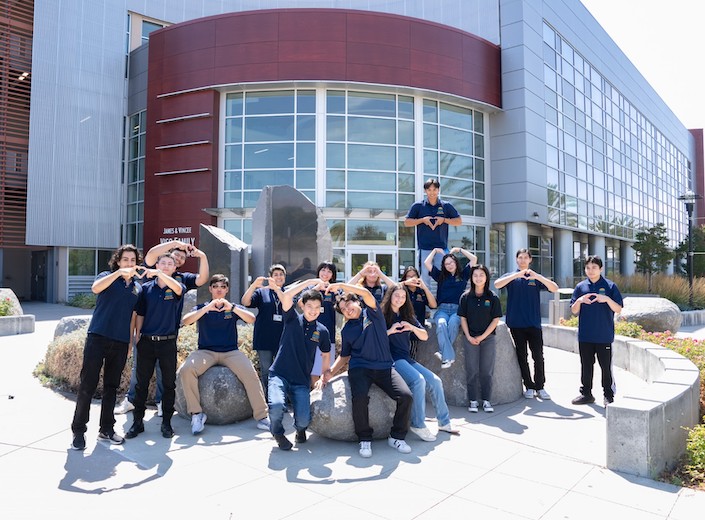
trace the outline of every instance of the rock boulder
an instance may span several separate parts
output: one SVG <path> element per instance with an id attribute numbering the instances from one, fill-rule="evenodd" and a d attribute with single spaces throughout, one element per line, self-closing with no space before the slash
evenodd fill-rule
<path id="1" fill-rule="evenodd" d="M 638 323 L 646 332 L 662 332 L 668 330 L 674 333 L 678 331 L 681 325 L 682 317 L 680 310 L 673 302 L 664 298 L 650 297 L 625 297 L 624 303 L 620 318 L 630 322 Z"/>
<path id="2" fill-rule="evenodd" d="M 252 418 L 252 410 L 244 387 L 234 373 L 224 366 L 217 365 L 210 368 L 199 377 L 199 384 L 200 400 L 203 411 L 207 416 L 207 423 L 217 425 L 229 424 Z M 177 373 L 175 409 L 181 417 L 190 420 L 180 379 Z"/>
<path id="3" fill-rule="evenodd" d="M 90 315 L 75 315 L 61 318 L 55 329 L 54 338 L 65 335 L 86 326 L 90 323 L 92 316 Z"/>

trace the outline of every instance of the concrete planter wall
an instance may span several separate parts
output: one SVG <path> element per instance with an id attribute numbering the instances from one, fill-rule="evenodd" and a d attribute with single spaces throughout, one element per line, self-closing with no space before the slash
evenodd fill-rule
<path id="1" fill-rule="evenodd" d="M 35 330 L 35 315 L 20 315 L 18 316 L 4 316 L 0 317 L 0 336 L 4 336 L 20 334 L 31 333 Z"/>
<path id="2" fill-rule="evenodd" d="M 613 346 L 613 364 L 634 374 L 650 384 L 648 389 L 637 394 L 624 394 L 607 407 L 607 468 L 614 470 L 654 478 L 665 470 L 673 467 L 685 450 L 688 429 L 699 423 L 699 371 L 691 361 L 671 350 L 651 343 L 620 336 L 616 336 Z M 578 353 L 577 329 L 562 326 L 544 325 L 544 345 Z"/>

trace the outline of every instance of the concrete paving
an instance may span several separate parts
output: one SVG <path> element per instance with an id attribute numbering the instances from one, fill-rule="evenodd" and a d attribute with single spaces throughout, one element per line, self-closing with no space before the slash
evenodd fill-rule
<path id="1" fill-rule="evenodd" d="M 577 355 L 546 348 L 547 388 L 554 400 L 524 400 L 496 407 L 495 413 L 472 414 L 463 408 L 451 407 L 452 420 L 461 432 L 458 437 L 440 433 L 436 442 L 424 442 L 409 433 L 410 454 L 399 454 L 383 441 L 373 442 L 373 458 L 363 459 L 357 453 L 358 444 L 327 440 L 312 433 L 307 443 L 281 453 L 268 432 L 257 430 L 253 419 L 229 426 L 207 426 L 202 435 L 192 436 L 188 421 L 174 417 L 175 438 L 163 439 L 159 433 L 160 419 L 148 411 L 145 433 L 119 447 L 96 442 L 99 403 L 93 403 L 85 452 L 69 450 L 74 398 L 42 387 L 31 372 L 44 355 L 58 319 L 85 311 L 58 305 L 25 303 L 25 312 L 37 315 L 34 334 L 0 338 L 0 430 L 0 519 L 34 519 L 45 516 L 58 519 L 163 517 L 218 519 L 310 519 L 319 515 L 341 519 L 445 519 L 459 516 L 486 519 L 582 519 L 609 518 L 695 520 L 705 509 L 705 493 L 605 470 L 605 411 L 602 405 L 572 406 L 579 384 L 579 361 Z M 645 384 L 628 373 L 616 370 L 618 389 L 637 389 Z M 131 422 L 131 415 L 119 416 L 116 430 L 121 433 Z M 437 426 L 429 419 L 430 430 Z"/>

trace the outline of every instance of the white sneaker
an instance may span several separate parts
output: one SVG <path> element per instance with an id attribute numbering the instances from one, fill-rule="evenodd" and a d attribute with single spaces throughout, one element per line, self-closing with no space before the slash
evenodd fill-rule
<path id="1" fill-rule="evenodd" d="M 478 412 L 479 403 L 476 401 L 470 401 L 470 404 L 468 410 L 469 412 L 476 413 Z"/>
<path id="2" fill-rule="evenodd" d="M 484 411 L 489 413 L 494 412 L 494 409 L 491 404 L 488 400 L 484 400 L 482 406 Z"/>
<path id="3" fill-rule="evenodd" d="M 157 410 L 156 416 L 161 417 L 163 416 L 163 411 L 162 402 L 157 402 L 156 404 Z"/>
<path id="4" fill-rule="evenodd" d="M 114 414 L 118 415 L 127 413 L 130 411 L 134 410 L 134 404 L 129 401 L 126 396 L 120 403 L 115 406 L 114 410 Z"/>
<path id="5" fill-rule="evenodd" d="M 370 458 L 372 455 L 371 442 L 369 441 L 363 441 L 359 443 L 360 447 L 359 452 L 360 456 L 364 458 Z"/>
<path id="6" fill-rule="evenodd" d="M 443 369 L 450 368 L 454 362 L 454 360 L 444 360 L 443 362 L 442 360 L 441 367 Z"/>
<path id="7" fill-rule="evenodd" d="M 551 400 L 551 398 L 547 391 L 545 389 L 542 389 L 538 390 L 538 397 L 543 400 Z"/>
<path id="8" fill-rule="evenodd" d="M 411 452 L 411 448 L 404 440 L 396 439 L 392 437 L 388 437 L 388 442 L 389 446 L 395 448 L 398 452 L 407 454 Z"/>
<path id="9" fill-rule="evenodd" d="M 436 440 L 436 436 L 432 434 L 428 428 L 425 426 L 421 428 L 410 427 L 410 431 L 416 435 L 423 440 L 428 442 L 432 442 Z"/>
<path id="10" fill-rule="evenodd" d="M 265 417 L 265 418 L 258 420 L 256 426 L 259 429 L 269 431 L 271 426 L 271 425 L 270 421 L 268 417 Z"/>
<path id="11" fill-rule="evenodd" d="M 202 413 L 193 414 L 191 420 L 192 434 L 196 435 L 197 434 L 202 432 L 207 419 L 207 415 L 201 412 Z"/>
<path id="12" fill-rule="evenodd" d="M 443 431 L 454 435 L 458 435 L 460 432 L 452 426 L 451 422 L 448 422 L 448 423 L 440 425 L 438 427 L 439 432 Z"/>
<path id="13" fill-rule="evenodd" d="M 442 354 L 440 352 L 436 351 L 433 355 L 440 361 L 442 360 Z"/>
<path id="14" fill-rule="evenodd" d="M 527 389 L 523 394 L 526 399 L 531 399 L 536 397 L 536 391 L 533 389 Z"/>

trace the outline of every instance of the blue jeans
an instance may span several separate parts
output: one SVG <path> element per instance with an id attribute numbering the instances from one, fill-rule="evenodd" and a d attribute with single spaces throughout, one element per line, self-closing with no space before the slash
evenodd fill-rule
<path id="1" fill-rule="evenodd" d="M 463 335 L 468 397 L 470 401 L 490 400 L 492 389 L 492 380 L 494 368 L 496 352 L 495 343 L 496 336 L 491 334 L 478 345 L 471 345 Z"/>
<path id="2" fill-rule="evenodd" d="M 426 259 L 431 252 L 430 250 L 419 249 L 419 264 L 420 276 L 424 282 L 428 286 L 426 287 L 431 287 L 432 280 L 429 272 L 426 268 L 424 263 Z M 433 259 L 432 265 L 440 270 L 442 266 L 441 262 L 444 255 L 436 254 Z M 449 252 L 448 248 L 444 248 L 445 253 Z"/>
<path id="3" fill-rule="evenodd" d="M 135 391 L 137 380 L 137 357 L 138 355 L 136 346 L 132 348 L 133 361 L 129 388 L 127 394 L 128 401 L 134 404 L 135 395 Z M 161 367 L 157 359 L 156 366 L 156 383 L 155 402 L 162 402 L 163 388 Z"/>
<path id="4" fill-rule="evenodd" d="M 453 344 L 458 334 L 460 326 L 460 318 L 457 314 L 458 304 L 444 303 L 440 303 L 434 315 L 434 321 L 436 325 L 436 332 L 439 348 L 443 361 L 451 361 L 455 360 L 455 354 Z"/>
<path id="5" fill-rule="evenodd" d="M 425 392 L 428 387 L 432 401 L 436 410 L 436 416 L 439 425 L 444 425 L 450 422 L 449 410 L 445 400 L 443 387 L 441 379 L 435 374 L 422 365 L 415 361 L 410 362 L 404 359 L 394 361 L 394 367 L 408 385 L 413 398 L 410 423 L 413 428 L 421 428 L 425 426 L 425 403 L 426 399 Z"/>
<path id="6" fill-rule="evenodd" d="M 311 420 L 310 393 L 310 385 L 308 381 L 305 385 L 296 385 L 290 384 L 286 379 L 270 373 L 268 381 L 268 393 L 269 417 L 271 424 L 270 432 L 274 435 L 283 435 L 285 431 L 282 423 L 286 404 L 286 397 L 288 395 L 292 405 L 294 414 L 294 425 L 297 431 L 306 430 Z"/>

